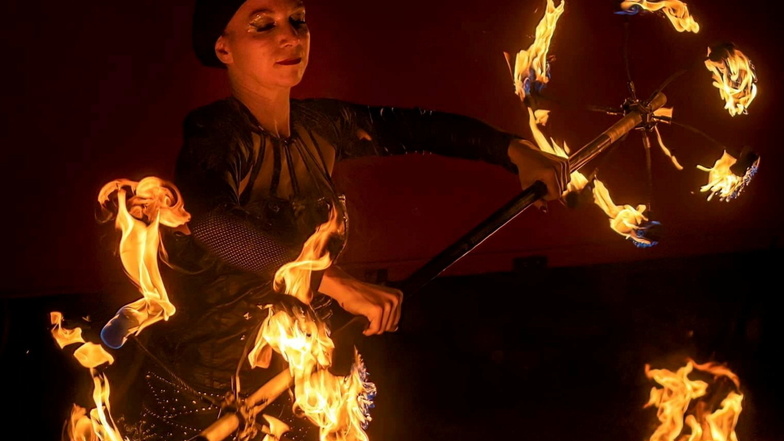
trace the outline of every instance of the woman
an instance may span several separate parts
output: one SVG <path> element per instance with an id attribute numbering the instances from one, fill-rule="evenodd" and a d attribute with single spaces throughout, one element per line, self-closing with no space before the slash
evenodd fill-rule
<path id="1" fill-rule="evenodd" d="M 485 161 L 517 173 L 524 189 L 539 179 L 549 190 L 540 205 L 559 198 L 567 173 L 566 161 L 540 152 L 527 141 L 465 116 L 420 110 L 363 106 L 331 99 L 292 100 L 290 90 L 301 81 L 308 63 L 310 40 L 304 4 L 298 0 L 197 0 L 193 24 L 193 44 L 197 57 L 206 66 L 226 69 L 231 96 L 190 112 L 184 123 L 184 143 L 177 163 L 174 180 L 191 215 L 190 234 L 166 237 L 171 267 L 168 281 L 178 312 L 170 321 L 149 328 L 144 346 L 149 363 L 145 368 L 142 407 L 124 411 L 129 437 L 143 439 L 189 439 L 215 419 L 226 402 L 221 400 L 228 390 L 239 397 L 256 389 L 284 367 L 279 359 L 266 371 L 250 370 L 245 356 L 255 328 L 265 315 L 259 306 L 277 301 L 269 282 L 279 266 L 296 258 L 305 241 L 334 207 L 345 220 L 346 210 L 330 179 L 336 161 L 368 155 L 394 155 L 426 151 L 438 154 Z M 319 276 L 313 306 L 327 318 L 331 298 L 347 312 L 369 318 L 365 336 L 397 330 L 404 292 L 359 281 L 333 264 Z M 287 437 L 302 440 L 316 436 L 311 424 L 291 414 L 287 396 L 266 410 L 293 426 Z M 337 239 L 330 249 L 333 260 L 339 255 L 343 242 Z"/>

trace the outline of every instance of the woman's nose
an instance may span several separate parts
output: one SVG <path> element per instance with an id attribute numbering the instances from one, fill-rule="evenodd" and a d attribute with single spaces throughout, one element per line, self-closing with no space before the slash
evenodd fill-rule
<path id="1" fill-rule="evenodd" d="M 299 42 L 301 38 L 302 29 L 300 29 L 293 24 L 289 24 L 282 27 L 281 34 L 281 40 L 283 44 L 293 44 Z"/>

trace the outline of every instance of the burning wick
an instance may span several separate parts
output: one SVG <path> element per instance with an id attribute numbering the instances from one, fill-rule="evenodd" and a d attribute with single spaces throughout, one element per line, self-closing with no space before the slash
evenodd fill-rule
<path id="1" fill-rule="evenodd" d="M 649 439 L 651 441 L 670 441 L 677 440 L 702 441 L 737 441 L 735 430 L 742 408 L 741 403 L 744 397 L 740 392 L 740 383 L 737 375 L 726 367 L 717 363 L 698 364 L 689 359 L 686 365 L 674 372 L 664 369 L 651 369 L 649 365 L 644 366 L 646 376 L 660 385 L 651 389 L 650 397 L 644 408 L 657 407 L 657 418 L 660 424 Z M 695 370 L 714 379 L 711 383 L 701 380 L 693 380 L 688 377 Z"/>

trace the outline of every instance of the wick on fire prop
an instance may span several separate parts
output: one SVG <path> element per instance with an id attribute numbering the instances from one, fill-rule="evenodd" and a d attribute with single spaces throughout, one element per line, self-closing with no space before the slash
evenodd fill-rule
<path id="1" fill-rule="evenodd" d="M 311 272 L 325 269 L 332 263 L 324 247 L 331 234 L 342 234 L 334 215 L 312 235 L 295 261 L 283 266 L 275 276 L 275 288 L 296 301 L 269 306 L 269 315 L 262 324 L 248 360 L 253 367 L 266 367 L 272 350 L 283 354 L 290 365 L 266 384 L 244 398 L 227 405 L 222 417 L 203 430 L 194 440 L 221 441 L 235 433 L 242 440 L 264 433 L 264 441 L 280 440 L 288 429 L 285 424 L 262 412 L 268 404 L 293 387 L 297 405 L 320 429 L 321 439 L 368 440 L 364 430 L 370 420 L 368 413 L 376 387 L 370 382 L 354 343 L 368 324 L 364 317 L 355 317 L 332 333 L 309 309 Z M 147 327 L 176 313 L 158 273 L 157 258 L 166 251 L 160 247 L 159 226 L 187 230 L 188 214 L 175 186 L 154 177 L 140 181 L 118 180 L 105 185 L 98 198 L 102 205 L 115 204 L 116 227 L 123 232 L 119 254 L 127 274 L 144 297 L 121 308 L 100 332 L 103 345 L 84 341 L 80 329 L 64 327 L 61 313 L 51 313 L 52 333 L 60 348 L 80 343 L 73 356 L 92 373 L 95 407 L 89 413 L 76 405 L 63 437 L 69 440 L 124 440 L 111 417 L 109 383 L 102 369 L 115 362 L 108 350 L 116 350 Z M 529 49 L 518 53 L 513 64 L 507 53 L 516 93 L 527 108 L 532 136 L 541 150 L 569 158 L 571 179 L 563 196 L 569 205 L 586 198 L 586 190 L 590 190 L 594 202 L 608 214 L 613 229 L 639 247 L 656 245 L 656 224 L 642 214 L 648 207 L 615 206 L 605 185 L 597 179 L 595 171 L 588 178 L 579 172 L 585 165 L 637 129 L 641 134 L 649 163 L 651 144 L 648 133 L 655 133 L 661 149 L 679 170 L 683 168 L 662 141 L 656 123 L 669 123 L 702 133 L 673 119 L 662 89 L 684 71 L 676 72 L 645 100 L 638 99 L 631 77 L 627 84 L 630 96 L 619 109 L 602 110 L 622 118 L 574 153 L 545 136 L 539 126 L 545 126 L 550 111 L 536 107 L 546 100 L 541 93 L 550 78 L 548 52 L 557 22 L 564 10 L 564 1 L 556 7 L 552 0 L 547 0 L 546 12 L 536 29 L 536 37 Z M 676 373 L 646 368 L 646 374 L 666 388 L 666 393 L 653 388 L 647 407 L 657 406 L 661 424 L 650 440 L 672 440 L 682 432 L 684 420 L 692 434 L 691 439 L 700 439 L 706 430 L 714 440 L 736 440 L 734 432 L 742 398 L 736 376 L 726 368 L 712 364 L 699 365 L 691 361 Z M 545 185 L 537 181 L 398 285 L 410 296 L 544 195 Z M 756 77 L 749 59 L 730 43 L 709 49 L 708 56 L 699 62 L 705 65 L 730 115 L 744 115 L 756 94 Z M 709 182 L 699 190 L 728 201 L 737 197 L 757 171 L 760 157 L 746 147 L 739 155 L 724 154 L 712 167 L 697 166 L 709 174 Z M 632 15 L 647 13 L 665 14 L 677 31 L 699 32 L 699 26 L 683 3 L 677 0 L 659 2 L 639 0 L 621 2 L 619 14 Z M 704 404 L 694 413 L 686 415 L 690 403 L 706 395 L 706 383 L 686 378 L 693 369 L 732 379 L 735 388 L 713 414 Z M 313 402 L 328 402 L 327 406 L 309 406 Z"/>

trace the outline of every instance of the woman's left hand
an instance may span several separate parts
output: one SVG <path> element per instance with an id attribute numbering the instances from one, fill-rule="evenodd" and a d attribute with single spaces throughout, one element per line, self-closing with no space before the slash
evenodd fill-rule
<path id="1" fill-rule="evenodd" d="M 362 334 L 367 336 L 380 334 L 397 330 L 401 314 L 401 308 L 403 297 L 402 291 L 391 287 L 363 282 L 353 277 L 338 267 L 333 266 L 325 270 L 320 286 L 319 291 L 335 299 L 343 309 L 352 314 L 365 316 L 369 321 L 369 325 Z"/>
<path id="2" fill-rule="evenodd" d="M 508 150 L 508 154 L 512 162 L 516 165 L 520 182 L 523 189 L 530 187 L 536 181 L 542 181 L 547 187 L 547 192 L 542 200 L 538 201 L 534 204 L 539 208 L 544 208 L 546 201 L 560 200 L 568 184 L 570 175 L 568 159 L 551 154 L 542 151 L 529 141 L 517 138 L 511 141 Z"/>

